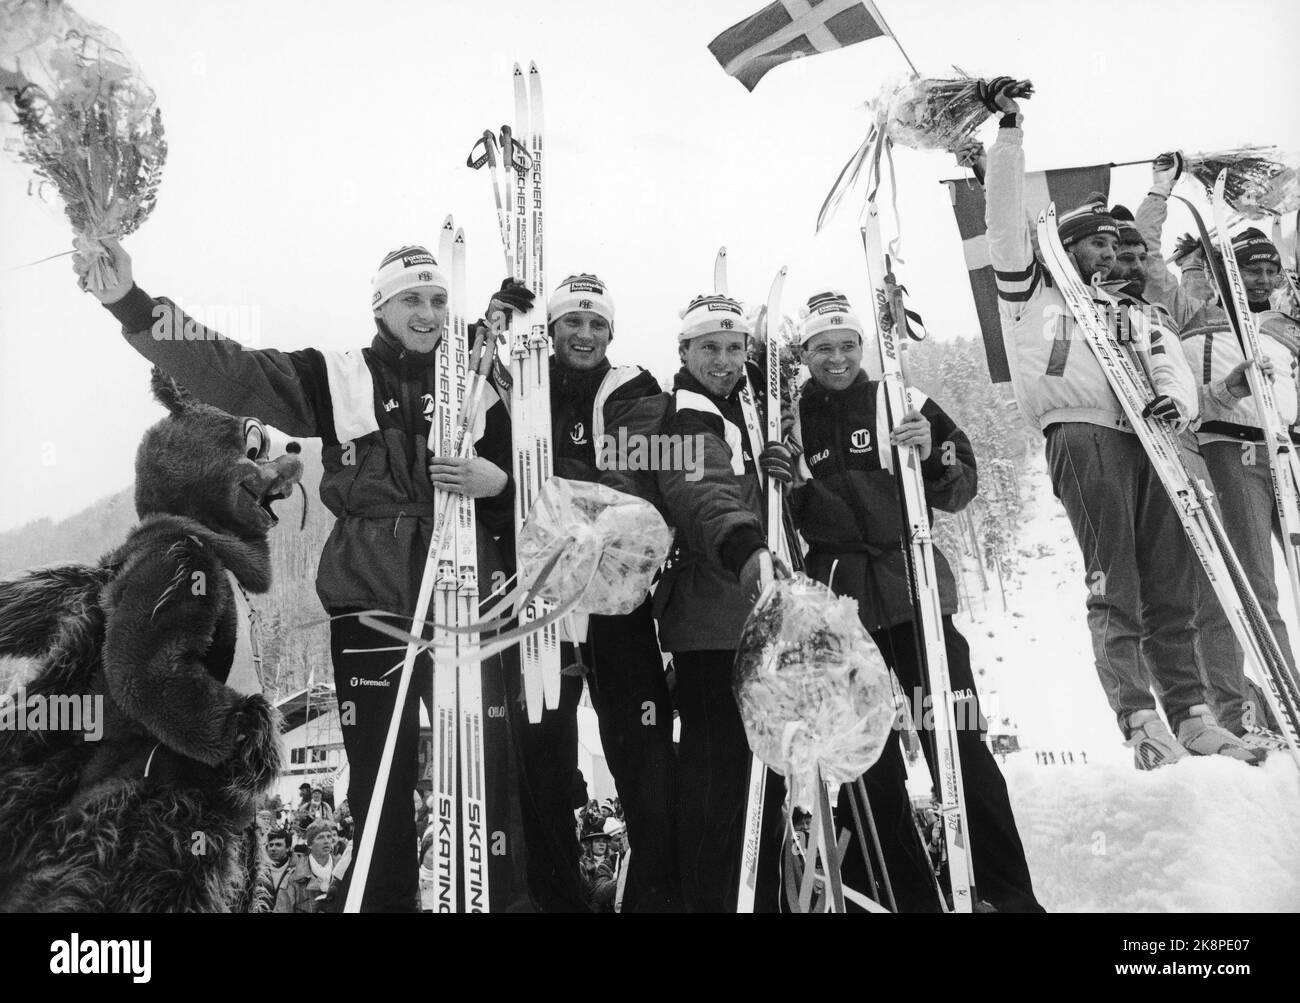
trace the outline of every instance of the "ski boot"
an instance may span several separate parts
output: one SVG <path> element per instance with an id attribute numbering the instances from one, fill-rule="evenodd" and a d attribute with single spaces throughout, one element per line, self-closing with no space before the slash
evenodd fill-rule
<path id="1" fill-rule="evenodd" d="M 1243 761 L 1251 765 L 1258 765 L 1263 762 L 1267 754 L 1265 750 L 1251 747 L 1227 730 L 1220 726 L 1207 705 L 1199 704 L 1190 708 L 1187 717 L 1180 722 L 1177 729 L 1178 739 L 1182 746 L 1194 755 L 1223 755 Z"/>
<path id="2" fill-rule="evenodd" d="M 1280 734 L 1267 728 L 1256 725 L 1245 725 L 1242 734 L 1238 736 L 1239 740 L 1250 749 L 1258 750 L 1266 753 L 1274 751 L 1286 751 L 1289 747 L 1285 738 Z"/>
<path id="3" fill-rule="evenodd" d="M 1178 743 L 1156 711 L 1149 709 L 1133 711 L 1127 719 L 1129 737 L 1124 745 L 1134 748 L 1135 766 L 1141 770 L 1152 770 L 1178 761 L 1186 757 L 1187 753 Z"/>

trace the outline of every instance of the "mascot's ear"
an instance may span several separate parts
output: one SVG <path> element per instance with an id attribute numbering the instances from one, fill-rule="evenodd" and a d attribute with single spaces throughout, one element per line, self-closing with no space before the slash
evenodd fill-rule
<path id="1" fill-rule="evenodd" d="M 172 415 L 180 415 L 193 406 L 194 399 L 187 390 L 156 366 L 152 369 L 151 378 L 151 388 L 154 396 Z"/>

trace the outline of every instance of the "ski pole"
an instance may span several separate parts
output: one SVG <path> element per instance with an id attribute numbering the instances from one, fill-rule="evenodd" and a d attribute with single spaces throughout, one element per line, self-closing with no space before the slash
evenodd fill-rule
<path id="1" fill-rule="evenodd" d="M 509 230 L 501 194 L 496 152 L 496 138 L 491 130 L 485 130 L 481 137 L 473 147 L 467 159 L 467 166 L 478 171 L 486 163 L 489 168 L 490 180 L 494 197 L 507 275 L 513 275 L 514 270 L 509 247 Z"/>

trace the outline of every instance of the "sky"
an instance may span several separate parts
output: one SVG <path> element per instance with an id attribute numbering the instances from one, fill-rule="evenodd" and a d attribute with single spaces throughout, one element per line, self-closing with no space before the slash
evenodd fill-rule
<path id="1" fill-rule="evenodd" d="M 595 272 L 607 282 L 618 309 L 611 360 L 644 365 L 663 379 L 675 371 L 678 313 L 694 295 L 711 290 L 715 251 L 727 246 L 733 295 L 761 301 L 777 268 L 788 265 L 785 312 L 827 286 L 864 301 L 868 287 L 852 203 L 818 237 L 815 216 L 832 181 L 868 129 L 864 102 L 908 69 L 893 42 L 882 38 L 777 68 L 751 94 L 723 73 L 706 48 L 710 38 L 762 7 L 762 0 L 449 3 L 381 0 L 362 6 L 326 0 L 191 0 L 82 0 L 74 9 L 117 32 L 158 94 L 170 147 L 158 207 L 127 245 L 142 289 L 232 319 L 224 332 L 254 347 L 349 349 L 370 342 L 369 281 L 385 252 L 413 241 L 435 248 L 442 219 L 451 212 L 467 234 L 470 300 L 484 303 L 504 272 L 489 182 L 464 164 L 474 138 L 512 118 L 511 64 L 537 61 L 547 93 L 548 286 L 575 272 Z M 1265 142 L 1300 151 L 1300 116 L 1286 110 L 1300 80 L 1292 45 L 1300 33 L 1300 7 L 1291 0 L 1251 0 L 1231 8 L 1204 0 L 1031 0 L 880 0 L 878 5 L 923 74 L 944 77 L 953 64 L 974 75 L 1031 78 L 1038 93 L 1024 104 L 1028 168 L 1036 170 Z M 139 436 L 162 412 L 148 394 L 147 365 L 121 340 L 111 316 L 77 288 L 68 258 L 28 265 L 71 247 L 62 213 L 29 197 L 26 169 L 7 160 L 0 164 L 0 448 L 5 458 L 0 531 L 43 516 L 60 519 L 129 484 Z M 970 337 L 978 332 L 944 179 L 960 173 L 945 153 L 896 151 L 904 260 L 898 271 L 934 338 Z M 1149 184 L 1148 168 L 1117 170 L 1111 194 L 1136 206 Z"/>

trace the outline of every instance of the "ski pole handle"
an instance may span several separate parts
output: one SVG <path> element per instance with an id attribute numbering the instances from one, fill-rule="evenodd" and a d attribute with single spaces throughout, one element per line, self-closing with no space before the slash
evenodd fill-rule
<path id="1" fill-rule="evenodd" d="M 467 159 L 467 166 L 476 170 L 481 168 L 486 164 L 490 164 L 492 168 L 496 168 L 495 148 L 496 140 L 494 134 L 490 131 L 485 131 L 482 136 L 473 146 Z"/>

